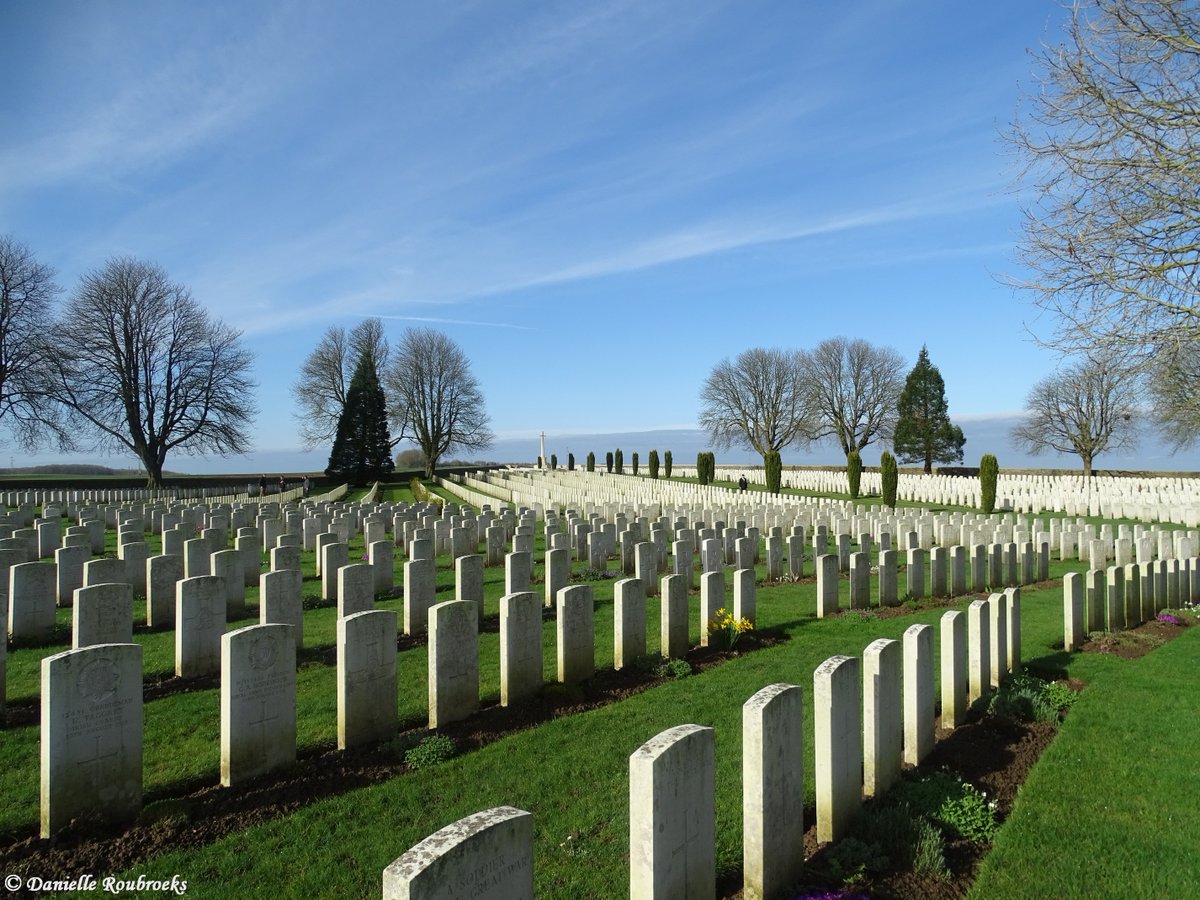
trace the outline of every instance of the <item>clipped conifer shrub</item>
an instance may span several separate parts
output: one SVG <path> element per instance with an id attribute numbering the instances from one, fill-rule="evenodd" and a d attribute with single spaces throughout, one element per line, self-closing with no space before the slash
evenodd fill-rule
<path id="1" fill-rule="evenodd" d="M 851 450 L 847 457 L 847 474 L 850 498 L 854 500 L 859 497 L 862 471 L 862 463 L 860 453 L 856 450 Z"/>

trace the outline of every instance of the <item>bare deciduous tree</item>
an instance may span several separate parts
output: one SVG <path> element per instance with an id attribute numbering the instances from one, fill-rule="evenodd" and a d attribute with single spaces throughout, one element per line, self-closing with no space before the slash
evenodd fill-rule
<path id="1" fill-rule="evenodd" d="M 1200 404 L 1197 400 L 1197 391 L 1200 387 L 1200 344 L 1180 345 L 1175 352 L 1165 354 L 1152 366 L 1148 366 L 1147 391 L 1151 404 L 1153 417 L 1164 439 L 1176 450 L 1193 445 L 1200 437 Z"/>
<path id="2" fill-rule="evenodd" d="M 302 365 L 298 379 L 290 388 L 299 410 L 293 414 L 299 424 L 299 435 L 307 450 L 333 441 L 345 404 L 354 369 L 365 352 L 370 351 L 380 372 L 386 370 L 390 350 L 380 318 L 367 318 L 348 332 L 342 326 L 330 326 Z"/>
<path id="3" fill-rule="evenodd" d="M 1042 83 L 1023 99 L 1024 114 L 1008 135 L 1025 165 L 1021 182 L 1033 188 L 1018 256 L 1031 274 L 1011 281 L 1032 292 L 1038 305 L 1054 315 L 1057 331 L 1041 340 L 1067 353 L 1109 349 L 1139 356 L 1144 368 L 1174 367 L 1176 376 L 1200 374 L 1185 362 L 1175 362 L 1200 340 L 1200 197 L 1196 187 L 1200 153 L 1200 6 L 1175 0 L 1100 0 L 1073 4 L 1064 45 L 1044 47 L 1036 56 Z M 1200 417 L 1200 379 L 1187 384 L 1183 404 L 1159 412 Z"/>
<path id="4" fill-rule="evenodd" d="M 52 438 L 64 449 L 71 445 L 70 434 L 63 426 L 59 409 L 48 394 L 49 362 L 47 355 L 46 326 L 52 320 L 54 301 L 60 290 L 54 281 L 54 271 L 37 261 L 30 249 L 10 236 L 0 236 L 0 421 L 21 447 L 31 451 L 45 439 Z"/>
<path id="5" fill-rule="evenodd" d="M 727 359 L 718 364 L 706 380 L 700 395 L 701 407 L 699 422 L 717 448 L 724 449 L 734 446 L 750 448 L 764 457 L 810 438 L 810 424 L 805 415 L 802 387 L 802 356 L 799 352 L 777 349 L 752 348 L 743 352 L 732 362 Z"/>
<path id="6" fill-rule="evenodd" d="M 1136 374 L 1125 361 L 1111 354 L 1085 357 L 1040 381 L 1031 389 L 1026 401 L 1027 414 L 1023 422 L 1011 431 L 1013 444 L 1036 455 L 1048 450 L 1076 454 L 1081 458 L 1084 476 L 1091 477 L 1095 457 L 1108 450 L 1131 448 L 1136 445 L 1138 416 L 1141 391 Z"/>
<path id="7" fill-rule="evenodd" d="M 443 333 L 428 328 L 406 329 L 396 347 L 384 379 L 396 440 L 412 440 L 425 456 L 425 477 L 432 477 L 441 457 L 452 449 L 484 449 L 490 446 L 493 438 L 483 396 L 466 356 L 458 345 Z"/>
<path id="8" fill-rule="evenodd" d="M 255 412 L 250 378 L 251 356 L 241 345 L 239 332 L 212 318 L 198 305 L 186 287 L 170 281 L 160 266 L 129 258 L 115 258 L 98 270 L 85 275 L 54 328 L 51 391 L 67 411 L 73 426 L 94 437 L 96 446 L 125 447 L 142 460 L 150 485 L 161 485 L 164 462 L 169 452 L 232 454 L 244 452 L 250 447 L 247 431 Z"/>
<path id="9" fill-rule="evenodd" d="M 852 450 L 861 450 L 877 439 L 890 440 L 896 423 L 898 398 L 903 387 L 905 362 L 897 351 L 889 347 L 876 347 L 863 340 L 837 337 L 823 341 L 812 351 L 806 354 L 804 364 L 808 414 L 816 423 L 814 438 L 834 437 L 847 457 Z"/>

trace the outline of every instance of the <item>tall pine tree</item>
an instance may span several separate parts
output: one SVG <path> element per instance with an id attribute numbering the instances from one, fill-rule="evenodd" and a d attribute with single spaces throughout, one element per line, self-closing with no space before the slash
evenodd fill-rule
<path id="1" fill-rule="evenodd" d="M 926 474 L 931 473 L 934 463 L 962 462 L 965 438 L 960 427 L 952 424 L 949 418 L 944 383 L 939 371 L 929 360 L 927 348 L 923 345 L 916 364 L 909 374 L 898 402 L 898 419 L 894 434 L 894 449 L 901 462 L 908 463 L 921 462 Z"/>
<path id="2" fill-rule="evenodd" d="M 375 357 L 371 349 L 366 349 L 359 358 L 338 423 L 335 439 L 325 474 L 359 485 L 388 479 L 394 469 L 384 393 L 380 384 Z"/>

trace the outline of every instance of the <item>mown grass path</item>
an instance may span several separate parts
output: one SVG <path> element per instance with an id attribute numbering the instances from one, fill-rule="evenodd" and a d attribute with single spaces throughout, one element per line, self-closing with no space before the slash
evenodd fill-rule
<path id="1" fill-rule="evenodd" d="M 1179 898 L 1200 896 L 1200 853 L 1194 848 L 1200 829 L 1200 764 L 1196 762 L 1200 738 L 1200 709 L 1194 681 L 1200 658 L 1200 628 L 1190 628 L 1175 640 L 1136 661 L 1114 660 L 1097 673 L 1072 709 L 1059 734 L 1026 781 L 1011 815 L 984 863 L 970 896 L 976 898 Z"/>

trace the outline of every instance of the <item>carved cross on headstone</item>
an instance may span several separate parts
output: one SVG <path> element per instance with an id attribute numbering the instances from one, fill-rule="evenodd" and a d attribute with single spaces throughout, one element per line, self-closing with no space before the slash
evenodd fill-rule
<path id="1" fill-rule="evenodd" d="M 94 737 L 94 746 L 91 753 L 87 758 L 81 759 L 76 763 L 78 767 L 87 771 L 87 776 L 92 783 L 102 786 L 106 780 L 102 767 L 106 760 L 118 758 L 119 754 L 118 749 L 112 749 L 105 753 L 101 751 L 102 736 L 98 735 Z"/>

